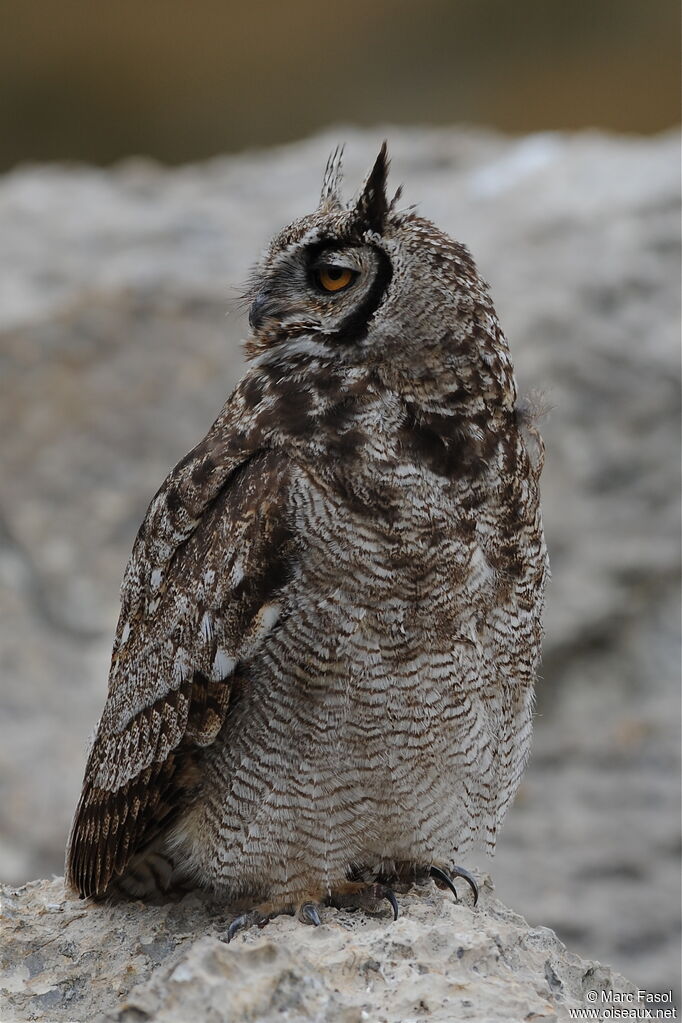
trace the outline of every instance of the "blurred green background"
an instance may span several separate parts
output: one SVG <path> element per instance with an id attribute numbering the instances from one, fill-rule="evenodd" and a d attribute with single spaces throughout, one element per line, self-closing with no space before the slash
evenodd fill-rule
<path id="1" fill-rule="evenodd" d="M 511 132 L 598 127 L 627 132 L 651 133 L 679 123 L 680 7 L 678 0 L 330 0 L 253 0 L 249 3 L 226 0 L 88 0 L 3 0 L 0 9 L 0 171 L 25 161 L 72 160 L 105 163 L 139 152 L 173 164 L 297 138 L 328 124 L 480 123 Z"/>

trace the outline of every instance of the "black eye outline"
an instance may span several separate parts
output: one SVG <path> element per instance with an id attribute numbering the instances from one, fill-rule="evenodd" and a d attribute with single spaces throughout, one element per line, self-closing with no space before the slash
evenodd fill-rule
<path id="1" fill-rule="evenodd" d="M 359 275 L 359 271 L 333 263 L 319 264 L 312 268 L 312 276 L 313 282 L 316 288 L 320 293 L 328 296 L 339 294 L 346 291 L 353 286 Z M 347 281 L 337 287 L 328 287 L 323 284 L 321 278 L 323 274 L 327 274 L 331 282 L 333 283 L 346 274 L 350 275 Z"/>

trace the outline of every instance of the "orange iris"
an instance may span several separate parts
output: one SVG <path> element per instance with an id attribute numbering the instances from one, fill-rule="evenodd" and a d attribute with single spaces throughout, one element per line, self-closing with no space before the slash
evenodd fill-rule
<path id="1" fill-rule="evenodd" d="M 349 285 L 353 278 L 353 274 L 351 270 L 338 266 L 330 265 L 323 268 L 318 271 L 318 281 L 321 287 L 327 291 L 332 292 L 341 290 Z"/>

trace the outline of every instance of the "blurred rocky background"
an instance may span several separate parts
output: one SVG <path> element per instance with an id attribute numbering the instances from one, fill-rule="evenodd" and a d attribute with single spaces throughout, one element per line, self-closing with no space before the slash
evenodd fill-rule
<path id="1" fill-rule="evenodd" d="M 640 986 L 667 991 L 679 979 L 680 831 L 679 463 L 680 165 L 677 4 L 602 0 L 566 5 L 558 0 L 345 4 L 343 10 L 311 3 L 244 5 L 167 3 L 51 6 L 27 1 L 4 4 L 0 54 L 0 337 L 0 880 L 16 883 L 61 872 L 66 835 L 79 790 L 88 738 L 102 707 L 122 569 L 148 501 L 170 467 L 204 434 L 242 370 L 239 342 L 248 328 L 236 298 L 249 266 L 274 229 L 315 204 L 326 154 L 345 140 L 348 189 L 353 191 L 385 136 L 390 141 L 394 182 L 406 184 L 405 199 L 470 247 L 491 287 L 514 353 L 522 391 L 541 388 L 553 410 L 545 421 L 544 511 L 553 569 L 533 759 L 491 865 L 486 863 L 504 900 L 534 923 L 553 927 L 575 952 L 610 963 Z M 473 121 L 484 128 L 427 127 Z M 319 127 L 307 141 L 286 142 Z"/>

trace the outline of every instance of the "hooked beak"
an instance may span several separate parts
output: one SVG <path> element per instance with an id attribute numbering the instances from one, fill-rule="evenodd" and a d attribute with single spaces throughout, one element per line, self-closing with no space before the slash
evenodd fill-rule
<path id="1" fill-rule="evenodd" d="M 264 292 L 260 292 L 255 297 L 250 307 L 248 320 L 252 330 L 256 331 L 261 328 L 266 318 L 274 313 L 271 296 Z"/>

